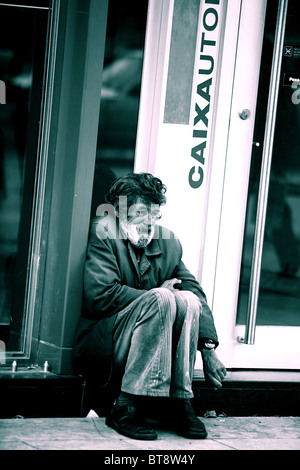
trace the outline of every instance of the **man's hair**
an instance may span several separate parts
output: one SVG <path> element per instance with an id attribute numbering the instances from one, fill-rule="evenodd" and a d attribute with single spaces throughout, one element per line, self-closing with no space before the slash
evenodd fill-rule
<path id="1" fill-rule="evenodd" d="M 119 197 L 123 196 L 127 197 L 127 206 L 129 207 L 135 203 L 138 197 L 146 205 L 156 204 L 161 205 L 166 203 L 165 193 L 167 188 L 160 179 L 148 173 L 133 173 L 121 177 L 114 182 L 106 194 L 106 202 L 113 205 L 118 211 L 119 205 Z"/>

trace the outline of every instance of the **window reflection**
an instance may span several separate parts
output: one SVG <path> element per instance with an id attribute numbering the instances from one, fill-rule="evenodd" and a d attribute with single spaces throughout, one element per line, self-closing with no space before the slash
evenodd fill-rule
<path id="1" fill-rule="evenodd" d="M 0 241 L 0 340 L 4 342 L 7 350 L 18 351 L 22 349 L 25 322 L 24 307 L 28 269 L 28 253 L 30 245 L 31 213 L 33 200 L 40 106 L 41 102 L 43 69 L 46 39 L 48 10 L 8 7 L 0 5 L 0 77 L 6 85 L 6 104 L 0 106 L 0 218 L 1 222 Z"/>
<path id="2" fill-rule="evenodd" d="M 96 209 L 103 201 L 104 195 L 108 187 L 117 177 L 133 171 L 139 104 L 143 58 L 147 14 L 148 0 L 142 0 L 135 2 L 120 2 L 116 0 L 110 0 L 109 5 L 104 68 L 101 95 L 100 114 L 96 162 L 91 213 L 92 217 L 96 215 Z"/>

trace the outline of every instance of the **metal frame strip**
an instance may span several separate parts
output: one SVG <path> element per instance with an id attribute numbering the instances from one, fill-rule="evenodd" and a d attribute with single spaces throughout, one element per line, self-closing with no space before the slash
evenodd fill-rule
<path id="1" fill-rule="evenodd" d="M 279 0 L 272 64 L 268 102 L 264 140 L 261 171 L 256 219 L 254 242 L 251 270 L 249 297 L 247 311 L 245 334 L 244 338 L 239 338 L 239 341 L 249 345 L 253 345 L 255 341 L 256 320 L 260 280 L 263 246 L 267 208 L 272 156 L 275 127 L 281 66 L 288 4 L 288 0 Z"/>

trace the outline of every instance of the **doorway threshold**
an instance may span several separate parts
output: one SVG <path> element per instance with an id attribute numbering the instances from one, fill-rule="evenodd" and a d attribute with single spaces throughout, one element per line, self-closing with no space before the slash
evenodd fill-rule
<path id="1" fill-rule="evenodd" d="M 228 369 L 224 382 L 277 382 L 300 383 L 300 371 L 290 370 L 274 370 L 252 369 Z M 202 370 L 196 369 L 194 373 L 194 380 L 205 380 L 204 375 Z"/>

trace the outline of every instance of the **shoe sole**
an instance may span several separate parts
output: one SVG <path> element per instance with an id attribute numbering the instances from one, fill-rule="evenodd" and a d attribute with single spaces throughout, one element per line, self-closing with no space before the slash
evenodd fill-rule
<path id="1" fill-rule="evenodd" d="M 106 425 L 117 431 L 118 433 L 130 438 L 138 440 L 156 440 L 158 436 L 157 435 L 156 433 L 142 434 L 132 433 L 129 431 L 127 431 L 122 428 L 111 418 L 106 418 Z"/>
<path id="2" fill-rule="evenodd" d="M 197 433 L 185 433 L 177 429 L 174 431 L 179 435 L 186 438 L 193 439 L 205 439 L 207 436 L 208 435 L 206 431 L 201 432 Z"/>

